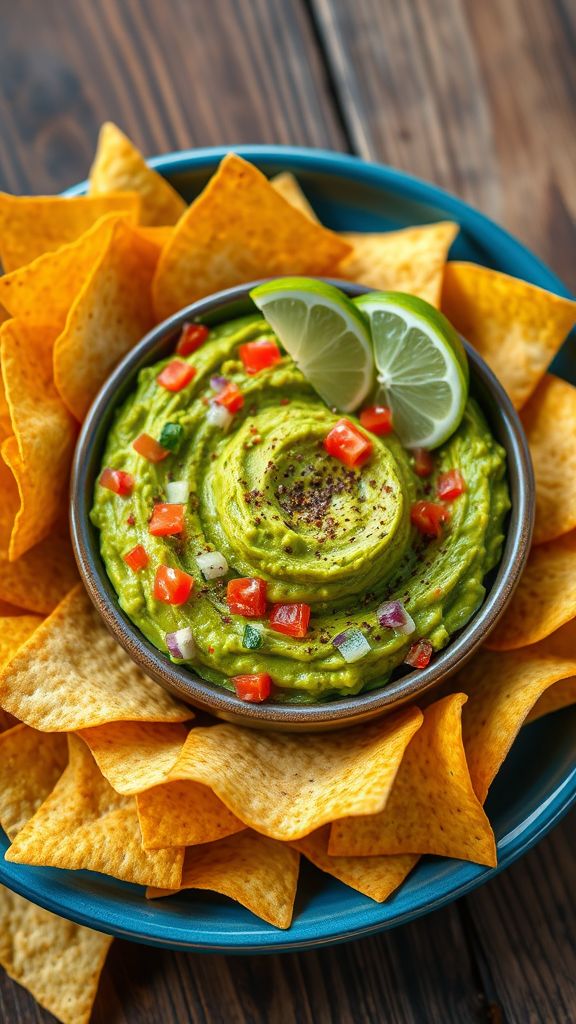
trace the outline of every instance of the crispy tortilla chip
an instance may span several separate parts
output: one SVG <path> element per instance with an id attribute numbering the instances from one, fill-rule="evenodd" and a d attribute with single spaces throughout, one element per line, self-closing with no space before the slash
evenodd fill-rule
<path id="1" fill-rule="evenodd" d="M 207 786 L 189 781 L 178 781 L 157 786 L 139 794 L 137 798 L 137 807 L 142 835 L 143 847 L 147 849 L 158 849 L 171 846 L 193 846 L 210 842 L 243 831 L 246 827 Z"/>
<path id="2" fill-rule="evenodd" d="M 0 734 L 15 727 L 15 726 L 19 724 L 18 719 L 11 715 L 7 712 L 0 708 Z"/>
<path id="3" fill-rule="evenodd" d="M 462 740 L 461 714 L 467 696 L 461 693 L 454 693 L 428 706 L 424 712 L 424 722 L 408 746 L 385 808 L 380 814 L 354 819 L 344 819 L 333 823 L 330 834 L 329 853 L 336 856 L 371 856 L 403 854 L 431 854 L 466 860 L 491 866 L 496 865 L 496 848 L 492 829 L 472 786 Z"/>
<path id="4" fill-rule="evenodd" d="M 533 392 L 576 320 L 576 303 L 518 279 L 472 263 L 451 262 L 446 265 L 442 295 L 441 308 L 457 329 L 479 352 L 496 374 L 508 392 L 516 408 L 521 408 Z"/>
<path id="5" fill-rule="evenodd" d="M 21 724 L 0 734 L 0 825 L 12 841 L 24 825 L 30 820 L 53 789 L 68 763 L 68 749 L 65 735 L 42 733 Z"/>
<path id="6" fill-rule="evenodd" d="M 254 914 L 277 928 L 287 929 L 291 925 L 299 868 L 299 853 L 291 847 L 247 830 L 240 834 L 228 837 L 212 843 L 187 850 L 180 889 L 208 890 L 229 897 L 244 906 Z M 174 894 L 164 889 L 149 888 L 146 895 L 151 899 Z"/>
<path id="7" fill-rule="evenodd" d="M 0 666 L 6 664 L 14 655 L 20 647 L 33 633 L 43 620 L 39 615 L 21 615 L 0 617 Z"/>
<path id="8" fill-rule="evenodd" d="M 338 264 L 351 250 L 349 244 L 330 231 L 313 222 L 283 199 L 257 168 L 234 154 L 229 154 L 222 162 L 205 189 L 180 220 L 160 258 L 153 287 L 156 315 L 160 321 L 196 299 L 222 289 L 259 278 L 286 274 L 333 275 Z"/>
<path id="9" fill-rule="evenodd" d="M 531 550 L 526 567 L 510 604 L 495 630 L 487 639 L 487 647 L 494 650 L 516 649 L 542 640 L 576 616 L 576 529 L 571 532 L 547 543 L 536 546 Z"/>
<path id="10" fill-rule="evenodd" d="M 281 172 L 270 180 L 270 182 L 277 192 L 292 206 L 308 217 L 313 222 L 320 223 L 312 207 L 301 188 L 297 180 L 291 172 Z"/>
<path id="11" fill-rule="evenodd" d="M 142 338 L 154 324 L 151 296 L 152 279 L 160 251 L 157 245 L 145 239 L 127 221 L 117 221 L 111 234 L 108 245 L 70 310 L 64 329 L 54 343 L 54 376 L 56 387 L 64 403 L 77 420 L 82 421 L 95 395 L 119 360 Z"/>
<path id="12" fill-rule="evenodd" d="M 140 237 L 154 244 L 158 249 L 162 249 L 169 241 L 173 232 L 173 227 L 153 226 L 148 227 L 144 226 L 138 226 L 137 230 Z"/>
<path id="13" fill-rule="evenodd" d="M 459 226 L 451 221 L 431 224 L 382 233 L 346 233 L 342 236 L 354 246 L 354 251 L 342 264 L 339 272 L 340 276 L 378 290 L 392 290 L 406 292 L 420 297 L 435 306 L 439 305 L 444 271 L 449 249 L 459 230 Z"/>
<path id="14" fill-rule="evenodd" d="M 108 632 L 81 585 L 77 585 L 0 672 L 0 706 L 33 728 L 49 732 L 67 732 L 118 721 L 183 721 L 191 717 L 190 709 L 179 703 L 141 672 Z"/>
<path id="15" fill-rule="evenodd" d="M 545 691 L 540 697 L 525 720 L 526 724 L 536 720 L 555 711 L 563 709 L 576 703 L 576 676 L 556 682 Z"/>
<path id="16" fill-rule="evenodd" d="M 553 539 L 576 528 L 576 387 L 548 373 L 543 379 L 523 409 L 521 418 L 528 440 L 533 461 L 536 480 L 536 517 L 534 533 L 534 543 L 539 544 Z"/>
<path id="17" fill-rule="evenodd" d="M 264 732 L 228 725 L 192 729 L 169 777 L 173 780 L 189 780 L 207 785 L 240 820 L 260 833 L 279 840 L 298 839 L 326 823 L 345 816 L 375 813 L 383 808 L 407 744 L 422 722 L 422 714 L 417 708 L 410 708 L 382 721 L 343 731 L 319 735 L 298 735 Z"/>
<path id="18" fill-rule="evenodd" d="M 18 197 L 0 193 L 0 257 L 5 273 L 9 273 L 31 262 L 44 253 L 51 251 L 78 238 L 103 216 L 110 213 L 126 213 L 137 218 L 140 210 L 140 199 L 134 192 L 94 197 Z"/>
<path id="19" fill-rule="evenodd" d="M 38 1003 L 64 1024 L 89 1024 L 100 976 L 112 941 L 111 937 L 70 922 L 34 905 L 5 887 L 0 885 L 0 964 L 11 978 L 29 992 Z"/>
<path id="20" fill-rule="evenodd" d="M 327 851 L 331 826 L 327 825 L 292 844 L 310 861 L 320 870 L 329 874 L 350 887 L 378 902 L 384 902 L 400 886 L 419 860 L 419 856 L 407 854 L 394 856 L 348 857 L 330 856 Z"/>
<path id="21" fill-rule="evenodd" d="M 58 867 L 75 870 L 86 869 L 138 884 L 166 888 L 177 888 L 181 883 L 184 849 L 174 847 L 169 850 L 147 851 L 142 850 L 140 831 L 134 798 L 117 794 L 102 776 L 85 744 L 75 736 L 69 735 L 69 763 L 53 790 L 37 812 L 19 832 L 6 854 L 6 860 L 16 863 Z"/>
<path id="22" fill-rule="evenodd" d="M 148 722 L 115 722 L 81 730 L 79 734 L 89 747 L 102 774 L 117 792 L 127 795 L 139 793 L 163 782 L 176 761 L 187 736 L 187 730 L 184 725 L 176 723 Z"/>
<path id="23" fill-rule="evenodd" d="M 2 543 L 0 547 L 0 599 L 16 604 L 21 609 L 42 614 L 49 614 L 77 582 L 78 576 L 69 540 L 57 534 L 52 534 L 45 540 L 28 551 L 15 562 L 9 561 L 7 553 L 9 532 L 6 538 L 6 546 Z M 2 522 L 2 515 L 0 511 L 0 538 L 4 538 L 6 524 Z M 0 465 L 0 481 L 3 479 Z M 10 472 L 4 467 L 6 474 Z"/>
<path id="24" fill-rule="evenodd" d="M 106 122 L 101 126 L 95 158 L 89 173 L 89 192 L 91 196 L 128 191 L 136 192 L 141 197 L 141 222 L 145 225 L 173 225 L 186 210 L 186 203 L 171 185 L 157 172 L 148 166 L 142 154 L 118 127 L 111 122 Z"/>
<path id="25" fill-rule="evenodd" d="M 20 504 L 10 539 L 9 556 L 11 560 L 17 559 L 47 536 L 61 515 L 66 505 L 69 469 L 76 438 L 76 426 L 55 389 L 52 377 L 52 356 L 53 334 L 49 329 L 30 327 L 17 320 L 8 320 L 0 328 L 0 351 L 2 363 L 2 373 L 14 434 L 2 443 L 2 455 L 14 475 L 20 495 Z"/>

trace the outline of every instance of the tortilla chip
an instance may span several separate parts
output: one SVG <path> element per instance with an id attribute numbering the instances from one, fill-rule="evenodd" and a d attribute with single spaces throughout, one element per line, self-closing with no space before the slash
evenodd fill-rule
<path id="1" fill-rule="evenodd" d="M 0 734 L 15 727 L 20 722 L 15 717 L 11 715 L 7 712 L 0 708 Z"/>
<path id="2" fill-rule="evenodd" d="M 206 843 L 243 831 L 246 827 L 206 785 L 186 781 L 179 781 L 157 786 L 139 794 L 137 798 L 137 807 L 142 835 L 143 848 L 156 849 L 174 846 L 193 846 Z"/>
<path id="3" fill-rule="evenodd" d="M 383 902 L 400 886 L 419 860 L 419 856 L 407 854 L 395 856 L 348 857 L 330 856 L 327 851 L 331 826 L 327 825 L 292 844 L 310 861 L 320 870 L 331 875 L 350 887 L 378 902 Z"/>
<path id="4" fill-rule="evenodd" d="M 146 722 L 115 722 L 79 731 L 79 735 L 87 743 L 102 774 L 117 792 L 126 795 L 134 795 L 163 782 L 176 761 L 187 736 L 187 730 L 184 725 L 176 723 Z"/>
<path id="5" fill-rule="evenodd" d="M 68 738 L 69 748 L 69 763 L 53 790 L 36 813 L 19 832 L 5 856 L 8 862 L 64 868 L 73 870 L 86 869 L 137 884 L 167 888 L 177 888 L 181 882 L 184 848 L 146 852 L 142 848 L 140 831 L 134 798 L 117 794 L 100 773 L 86 745 L 72 734 Z"/>
<path id="6" fill-rule="evenodd" d="M 83 588 L 79 584 L 38 628 L 0 673 L 0 706 L 33 728 L 48 732 L 74 731 L 110 722 L 125 721 L 180 722 L 192 717 L 190 709 L 177 701 L 140 671 L 104 626 Z"/>
<path id="7" fill-rule="evenodd" d="M 158 249 L 162 249 L 169 241 L 173 232 L 173 227 L 153 226 L 148 227 L 144 226 L 138 226 L 137 231 L 140 237 L 154 244 Z"/>
<path id="8" fill-rule="evenodd" d="M 282 172 L 269 180 L 276 191 L 292 206 L 316 223 L 320 223 L 312 207 L 301 188 L 297 180 L 291 172 Z"/>
<path id="9" fill-rule="evenodd" d="M 435 306 L 439 306 L 444 270 L 449 250 L 460 228 L 456 223 L 446 221 L 382 233 L 344 233 L 343 237 L 354 246 L 354 251 L 340 266 L 340 276 L 378 290 L 390 290 L 406 292 L 420 297 Z"/>
<path id="10" fill-rule="evenodd" d="M 511 602 L 495 630 L 488 638 L 486 645 L 489 649 L 498 650 L 516 649 L 542 640 L 576 616 L 576 530 L 557 539 L 532 548 L 527 564 Z"/>
<path id="11" fill-rule="evenodd" d="M 446 265 L 442 295 L 441 308 L 459 332 L 473 345 L 499 378 L 517 409 L 521 408 L 534 391 L 576 320 L 576 303 L 518 279 L 472 263 L 451 262 Z"/>
<path id="12" fill-rule="evenodd" d="M 118 221 L 111 234 L 108 245 L 70 310 L 64 330 L 54 343 L 54 376 L 56 387 L 67 408 L 81 422 L 97 392 L 119 360 L 150 330 L 154 322 L 151 298 L 152 279 L 160 251 L 157 245 L 145 239 L 125 221 Z"/>
<path id="13" fill-rule="evenodd" d="M 91 196 L 128 191 L 136 192 L 141 197 L 141 222 L 145 225 L 171 225 L 177 222 L 184 212 L 187 204 L 171 185 L 157 172 L 148 166 L 142 154 L 118 127 L 110 121 L 101 125 L 95 157 L 89 175 L 89 192 Z"/>
<path id="14" fill-rule="evenodd" d="M 21 829 L 34 815 L 53 789 L 68 763 L 68 749 L 65 735 L 42 733 L 20 724 L 0 735 L 0 825 L 12 841 Z"/>
<path id="15" fill-rule="evenodd" d="M 231 898 L 260 918 L 277 928 L 287 929 L 291 924 L 299 870 L 299 853 L 291 847 L 247 830 L 240 834 L 221 839 L 217 842 L 187 850 L 180 888 L 176 891 L 191 889 L 212 891 Z M 146 895 L 151 899 L 174 894 L 164 889 L 149 888 Z"/>
<path id="16" fill-rule="evenodd" d="M 539 544 L 553 539 L 576 528 L 576 387 L 548 373 L 543 379 L 522 411 L 521 419 L 528 439 L 536 478 L 536 517 L 534 533 L 534 543 Z"/>
<path id="17" fill-rule="evenodd" d="M 10 539 L 9 558 L 15 560 L 47 536 L 66 507 L 69 470 L 76 438 L 76 427 L 55 389 L 52 377 L 52 355 L 53 335 L 49 329 L 30 327 L 17 320 L 8 320 L 0 328 L 0 350 L 3 378 L 14 434 L 2 443 L 2 455 L 14 475 L 20 495 L 20 504 Z"/>
<path id="18" fill-rule="evenodd" d="M 384 720 L 339 732 L 311 735 L 284 734 L 224 725 L 191 730 L 179 758 L 169 776 L 170 780 L 189 780 L 207 785 L 240 820 L 260 833 L 279 840 L 298 839 L 326 823 L 345 816 L 375 813 L 383 808 L 408 742 L 423 720 L 419 709 L 409 708 Z"/>
<path id="19" fill-rule="evenodd" d="M 553 712 L 566 708 L 576 703 L 576 676 L 556 682 L 545 691 L 540 697 L 525 720 L 525 725 Z"/>
<path id="20" fill-rule="evenodd" d="M 111 937 L 65 920 L 31 903 L 0 885 L 0 964 L 11 978 L 29 992 L 38 1003 L 64 1024 L 89 1024 L 100 976 L 112 941 Z"/>
<path id="21" fill-rule="evenodd" d="M 424 721 L 407 748 L 386 806 L 381 813 L 359 819 L 343 819 L 332 824 L 328 850 L 332 856 L 372 856 L 406 854 L 430 854 L 460 859 L 495 867 L 497 860 L 493 831 L 472 786 L 462 739 L 462 707 L 467 698 L 464 693 L 453 693 L 427 707 L 424 712 Z"/>
<path id="22" fill-rule="evenodd" d="M 7 554 L 8 539 L 0 544 L 0 599 L 17 604 L 20 609 L 49 615 L 76 583 L 78 578 L 77 570 L 69 540 L 57 534 L 51 534 L 48 538 L 29 550 L 15 562 L 9 560 Z M 6 524 L 0 510 L 0 540 L 4 537 Z M 0 482 L 2 477 L 0 466 Z"/>
<path id="23" fill-rule="evenodd" d="M 338 264 L 351 250 L 349 244 L 330 231 L 314 223 L 284 200 L 260 171 L 249 163 L 232 153 L 226 156 L 206 187 L 180 220 L 160 257 L 153 288 L 156 315 L 160 321 L 197 299 L 222 289 L 264 277 L 290 274 L 333 275 Z"/>
<path id="24" fill-rule="evenodd" d="M 0 617 L 0 667 L 10 661 L 21 645 L 28 639 L 43 620 L 40 616 L 30 615 L 17 615 L 15 616 Z"/>
<path id="25" fill-rule="evenodd" d="M 125 213 L 137 218 L 140 210 L 140 199 L 134 192 L 95 197 L 19 197 L 0 193 L 0 257 L 5 273 L 9 273 L 31 262 L 43 254 L 75 240 L 107 213 Z"/>

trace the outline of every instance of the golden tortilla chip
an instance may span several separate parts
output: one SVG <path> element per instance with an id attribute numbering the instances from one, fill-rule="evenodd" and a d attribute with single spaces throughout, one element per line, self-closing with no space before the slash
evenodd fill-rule
<path id="1" fill-rule="evenodd" d="M 280 843 L 247 830 L 241 834 L 221 839 L 217 842 L 195 847 L 187 851 L 179 891 L 191 889 L 212 891 L 230 898 L 276 928 L 287 929 L 291 924 L 299 870 L 299 853 L 288 844 Z M 149 888 L 146 895 L 151 899 L 174 894 L 164 889 Z"/>
<path id="2" fill-rule="evenodd" d="M 144 239 L 154 244 L 158 249 L 162 249 L 169 241 L 173 232 L 173 227 L 153 226 L 148 227 L 139 225 L 137 229 L 139 235 Z"/>
<path id="3" fill-rule="evenodd" d="M 522 411 L 521 419 L 528 439 L 536 478 L 536 516 L 533 542 L 538 544 L 551 540 L 574 529 L 576 525 L 576 387 L 548 373 L 542 380 Z"/>
<path id="4" fill-rule="evenodd" d="M 0 706 L 33 728 L 49 732 L 75 731 L 109 722 L 126 721 L 180 722 L 192 717 L 190 709 L 178 702 L 139 670 L 106 629 L 82 586 L 78 585 L 37 629 L 0 673 Z"/>
<path id="5" fill-rule="evenodd" d="M 532 548 L 527 564 L 510 604 L 495 630 L 488 638 L 486 645 L 489 649 L 498 650 L 516 649 L 542 640 L 576 616 L 576 530 L 554 540 Z"/>
<path id="6" fill-rule="evenodd" d="M 179 781 L 159 785 L 137 795 L 137 807 L 144 849 L 158 849 L 173 846 L 193 846 L 210 842 L 243 831 L 246 827 L 207 786 L 189 781 Z"/>
<path id="7" fill-rule="evenodd" d="M 415 295 L 439 307 L 444 270 L 449 250 L 459 230 L 459 226 L 451 221 L 436 223 L 381 233 L 344 233 L 343 237 L 354 246 L 354 251 L 342 264 L 339 271 L 340 276 L 375 289 L 401 291 Z"/>
<path id="8" fill-rule="evenodd" d="M 5 856 L 8 862 L 64 868 L 73 870 L 86 869 L 136 884 L 176 889 L 181 883 L 184 848 L 154 851 L 143 851 L 134 797 L 118 795 L 100 773 L 86 745 L 72 734 L 68 738 L 69 748 L 69 764 L 52 791 L 36 813 L 18 833 Z"/>
<path id="9" fill-rule="evenodd" d="M 495 867 L 497 860 L 493 831 L 472 786 L 462 739 L 462 707 L 467 698 L 464 693 L 453 693 L 425 708 L 423 724 L 408 745 L 386 805 L 380 814 L 365 817 L 339 820 L 332 825 L 328 849 L 331 856 L 374 856 L 404 854 L 430 854 L 460 859 Z"/>
<path id="10" fill-rule="evenodd" d="M 184 212 L 187 204 L 171 185 L 157 172 L 148 166 L 143 156 L 122 131 L 113 122 L 105 122 L 101 127 L 95 157 L 89 175 L 89 192 L 91 196 L 128 191 L 136 192 L 141 198 L 141 222 L 145 225 L 171 225 L 177 222 Z"/>
<path id="11" fill-rule="evenodd" d="M 0 885 L 0 964 L 11 978 L 29 992 L 36 1002 L 64 1024 L 89 1024 L 100 976 L 113 938 L 70 922 L 34 905 L 5 887 Z"/>
<path id="12" fill-rule="evenodd" d="M 169 778 L 173 780 L 189 780 L 207 785 L 241 821 L 261 833 L 280 840 L 298 839 L 326 823 L 345 816 L 376 813 L 384 806 L 407 744 L 422 722 L 422 714 L 417 708 L 409 708 L 378 722 L 338 732 L 310 735 L 271 733 L 228 725 L 192 729 Z"/>
<path id="13" fill-rule="evenodd" d="M 525 725 L 553 712 L 570 706 L 576 703 L 576 676 L 559 681 L 550 686 L 539 698 L 526 719 Z"/>
<path id="14" fill-rule="evenodd" d="M 20 722 L 15 717 L 11 715 L 7 712 L 0 708 L 0 734 L 15 727 Z"/>
<path id="15" fill-rule="evenodd" d="M 112 787 L 121 794 L 134 795 L 163 782 L 176 761 L 186 739 L 188 731 L 184 725 L 176 723 L 148 722 L 114 722 L 82 730 L 78 733 L 89 747 L 100 770 Z M 194 717 L 191 711 L 189 717 Z"/>
<path id="16" fill-rule="evenodd" d="M 31 262 L 44 253 L 51 251 L 78 238 L 103 216 L 110 213 L 125 213 L 137 218 L 140 210 L 140 199 L 134 192 L 95 197 L 19 197 L 0 193 L 0 257 L 5 273 L 9 273 Z"/>
<path id="17" fill-rule="evenodd" d="M 306 197 L 294 175 L 290 172 L 282 172 L 269 180 L 276 191 L 292 206 L 297 209 L 311 220 L 317 223 L 320 223 L 311 205 Z"/>
<path id="18" fill-rule="evenodd" d="M 151 297 L 152 279 L 160 251 L 157 245 L 145 239 L 127 221 L 117 221 L 110 236 L 108 245 L 70 310 L 64 329 L 54 343 L 54 376 L 56 387 L 67 408 L 81 422 L 97 392 L 117 363 L 151 328 L 154 322 Z"/>
<path id="19" fill-rule="evenodd" d="M 14 839 L 23 826 L 30 820 L 53 789 L 68 763 L 68 748 L 65 735 L 42 733 L 21 724 L 0 734 L 0 824 L 10 840 Z"/>
<path id="20" fill-rule="evenodd" d="M 33 633 L 43 620 L 40 616 L 19 614 L 15 616 L 0 616 L 0 666 L 6 664 L 14 655 L 19 648 Z"/>
<path id="21" fill-rule="evenodd" d="M 339 263 L 351 250 L 351 246 L 334 233 L 313 222 L 283 199 L 261 172 L 253 165 L 232 153 L 226 156 L 204 190 L 185 213 L 161 254 L 153 286 L 154 302 L 157 318 L 162 320 L 197 299 L 222 289 L 264 277 L 291 274 L 316 275 L 333 275 Z"/>
<path id="22" fill-rule="evenodd" d="M 350 857 L 330 856 L 327 851 L 331 826 L 327 825 L 292 844 L 310 861 L 320 870 L 331 875 L 350 887 L 378 902 L 383 902 L 400 886 L 419 860 L 419 856 L 408 854 L 393 856 Z"/>
<path id="23" fill-rule="evenodd" d="M 521 408 L 533 392 L 576 320 L 576 303 L 523 281 L 473 263 L 449 262 L 446 266 L 442 295 L 441 308 L 459 332 L 473 345 L 499 378 L 517 409 Z"/>
<path id="24" fill-rule="evenodd" d="M 0 599 L 18 605 L 20 615 L 21 609 L 42 614 L 49 614 L 65 596 L 77 582 L 78 575 L 69 540 L 57 534 L 53 534 L 27 552 L 16 561 L 9 561 L 7 552 L 10 533 L 6 529 L 6 523 L 0 511 Z M 1 464 L 0 469 L 0 481 L 3 481 L 2 466 L 10 476 L 8 469 Z"/>

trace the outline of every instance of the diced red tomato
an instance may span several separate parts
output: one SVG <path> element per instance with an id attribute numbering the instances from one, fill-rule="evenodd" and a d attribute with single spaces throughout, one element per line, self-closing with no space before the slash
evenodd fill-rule
<path id="1" fill-rule="evenodd" d="M 272 683 L 270 675 L 266 673 L 257 673 L 240 675 L 232 678 L 233 683 L 238 697 L 243 700 L 249 702 L 263 702 L 270 696 Z"/>
<path id="2" fill-rule="evenodd" d="M 440 499 L 447 501 L 452 501 L 466 491 L 466 485 L 463 477 L 458 469 L 453 469 L 440 475 L 437 481 L 437 494 Z"/>
<path id="3" fill-rule="evenodd" d="M 238 578 L 227 582 L 227 601 L 229 609 L 233 614 L 242 615 L 246 617 L 262 617 L 266 611 L 266 581 L 259 578 Z"/>
<path id="4" fill-rule="evenodd" d="M 212 401 L 227 408 L 229 412 L 234 413 L 240 410 L 244 403 L 244 398 L 238 386 L 233 382 L 229 382 L 216 396 Z"/>
<path id="5" fill-rule="evenodd" d="M 106 467 L 101 474 L 99 481 L 100 485 L 123 497 L 129 496 L 132 492 L 134 485 L 134 480 L 131 474 L 121 470 L 116 470 Z"/>
<path id="6" fill-rule="evenodd" d="M 324 441 L 324 447 L 328 454 L 338 459 L 347 466 L 352 467 L 360 466 L 366 462 L 373 450 L 373 444 L 356 426 L 344 418 L 339 420 L 326 437 Z"/>
<path id="7" fill-rule="evenodd" d="M 175 605 L 182 605 L 187 601 L 194 587 L 194 578 L 180 569 L 160 564 L 156 572 L 153 591 L 153 595 L 155 599 L 164 603 Z"/>
<path id="8" fill-rule="evenodd" d="M 184 526 L 184 521 L 185 505 L 174 503 L 158 503 L 154 505 L 152 516 L 149 523 L 149 533 L 155 536 L 166 536 L 179 534 L 183 532 Z"/>
<path id="9" fill-rule="evenodd" d="M 411 521 L 418 531 L 427 537 L 434 538 L 440 537 L 442 532 L 442 526 L 449 521 L 450 515 L 445 506 L 436 503 L 425 501 L 419 501 L 412 505 L 411 512 Z"/>
<path id="10" fill-rule="evenodd" d="M 431 659 L 433 652 L 433 648 L 431 643 L 424 639 L 416 641 L 411 645 L 403 662 L 415 668 L 422 669 L 427 667 Z"/>
<path id="11" fill-rule="evenodd" d="M 132 446 L 138 453 L 149 461 L 155 463 L 159 462 L 166 458 L 171 452 L 166 449 L 157 441 L 148 434 L 143 433 L 133 442 Z"/>
<path id="12" fill-rule="evenodd" d="M 281 603 L 273 605 L 269 619 L 271 628 L 278 632 L 291 636 L 300 638 L 306 635 L 311 612 L 310 606 L 304 603 L 292 603 L 282 604 Z"/>
<path id="13" fill-rule="evenodd" d="M 160 373 L 157 378 L 157 383 L 166 389 L 172 392 L 179 392 L 190 383 L 196 374 L 196 369 L 188 364 L 178 360 L 172 360 Z"/>
<path id="14" fill-rule="evenodd" d="M 434 468 L 434 462 L 432 454 L 427 450 L 423 448 L 417 448 L 413 450 L 414 462 L 414 471 L 418 477 L 425 478 L 430 476 Z"/>
<path id="15" fill-rule="evenodd" d="M 245 343 L 239 346 L 239 353 L 247 373 L 253 375 L 278 363 L 282 358 L 277 344 L 274 339 L 263 337 L 250 342 Z"/>
<path id="16" fill-rule="evenodd" d="M 191 354 L 199 349 L 209 336 L 209 330 L 205 325 L 193 323 L 186 323 L 183 327 L 176 347 L 176 351 L 179 355 L 186 356 Z"/>
<path id="17" fill-rule="evenodd" d="M 383 436 L 388 434 L 393 430 L 392 419 L 392 413 L 391 409 L 385 406 L 375 405 L 363 409 L 360 414 L 360 422 L 364 428 L 379 436 Z"/>
<path id="18" fill-rule="evenodd" d="M 149 563 L 149 555 L 141 544 L 137 545 L 123 556 L 125 562 L 135 573 L 146 567 Z"/>

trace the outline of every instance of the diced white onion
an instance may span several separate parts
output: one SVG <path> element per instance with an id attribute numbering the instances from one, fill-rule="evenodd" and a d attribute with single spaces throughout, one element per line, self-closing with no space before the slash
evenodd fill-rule
<path id="1" fill-rule="evenodd" d="M 191 660 L 195 655 L 196 651 L 196 647 L 191 628 L 185 627 L 181 629 L 167 634 L 166 633 L 165 638 L 168 649 L 171 655 L 175 658 L 182 660 Z"/>
<path id="2" fill-rule="evenodd" d="M 339 634 L 333 638 L 332 643 L 338 650 L 347 663 L 351 663 L 357 661 L 367 655 L 371 651 L 371 646 L 362 632 L 354 627 Z"/>
<path id="3" fill-rule="evenodd" d="M 185 504 L 188 502 L 189 494 L 189 484 L 187 480 L 167 481 L 166 488 L 166 497 L 167 503 L 181 504 Z"/>
<path id="4" fill-rule="evenodd" d="M 228 564 L 226 558 L 217 550 L 212 552 L 207 552 L 197 556 L 197 563 L 205 579 L 210 580 L 224 576 L 228 571 Z"/>
<path id="5" fill-rule="evenodd" d="M 390 601 L 382 604 L 377 610 L 376 614 L 378 621 L 382 626 L 393 629 L 396 632 L 406 635 L 410 635 L 415 631 L 416 627 L 414 621 L 401 602 L 395 601 Z"/>
<path id="6" fill-rule="evenodd" d="M 206 414 L 207 422 L 214 426 L 219 427 L 224 433 L 228 430 L 233 418 L 233 414 L 223 406 L 213 402 L 209 407 Z"/>

